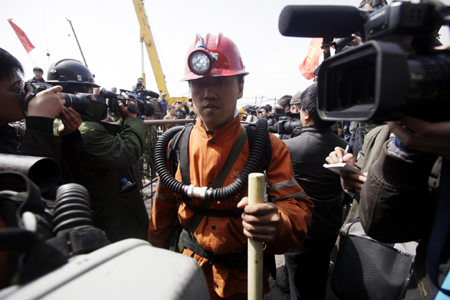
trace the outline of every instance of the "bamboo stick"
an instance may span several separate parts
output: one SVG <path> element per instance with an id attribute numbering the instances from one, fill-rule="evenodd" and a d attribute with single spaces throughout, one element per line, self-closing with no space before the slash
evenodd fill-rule
<path id="1" fill-rule="evenodd" d="M 261 242 L 255 241 L 249 238 L 248 241 L 248 300 L 259 300 L 263 299 L 263 243 Z M 249 176 L 248 192 L 249 204 L 256 204 L 263 203 L 265 188 L 265 181 L 264 174 L 260 173 L 251 173 Z"/>

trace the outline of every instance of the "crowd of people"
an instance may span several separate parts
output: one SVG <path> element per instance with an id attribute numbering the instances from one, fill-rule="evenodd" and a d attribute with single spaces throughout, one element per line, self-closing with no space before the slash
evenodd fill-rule
<path id="1" fill-rule="evenodd" d="M 198 35 L 190 47 L 186 60 L 205 55 L 196 65 L 188 61 L 183 80 L 188 82 L 191 96 L 187 104 L 183 101 L 168 102 L 164 93 L 145 97 L 154 106 L 153 120 L 195 119 L 195 123 L 181 127 L 171 136 L 165 135 L 167 153 L 149 152 L 148 127 L 144 122 L 137 101 L 126 95 L 118 103 L 119 113 L 114 122 L 107 122 L 109 102 L 101 100 L 101 92 L 90 70 L 80 62 L 72 59 L 63 59 L 50 66 L 46 81 L 41 68 L 34 68 L 34 78 L 24 82 L 22 64 L 11 54 L 0 48 L 0 154 L 52 157 L 61 165 L 60 182 L 43 196 L 50 206 L 60 185 L 77 182 L 86 188 L 90 196 L 93 226 L 102 230 L 111 243 L 134 237 L 148 241 L 155 247 L 170 248 L 194 259 L 204 272 L 211 299 L 247 299 L 247 244 L 249 238 L 264 244 L 264 265 L 263 292 L 269 292 L 269 275 L 275 276 L 274 255 L 284 253 L 289 282 L 290 299 L 326 299 L 327 281 L 330 265 L 342 264 L 345 248 L 340 248 L 339 233 L 345 224 L 360 222 L 367 235 L 385 245 L 414 241 L 418 242 L 411 270 L 400 287 L 383 286 L 383 279 L 391 270 L 380 270 L 373 280 L 388 294 L 401 289 L 400 299 L 434 299 L 446 274 L 450 252 L 447 236 L 435 272 L 439 272 L 438 287 L 427 267 L 427 254 L 433 246 L 433 225 L 438 205 L 448 201 L 448 160 L 450 156 L 450 121 L 433 123 L 410 116 L 378 126 L 354 122 L 331 122 L 320 119 L 317 106 L 318 86 L 315 82 L 303 91 L 281 97 L 274 108 L 270 105 L 237 107 L 237 102 L 244 94 L 244 78 L 249 74 L 236 44 L 228 36 L 207 34 L 204 38 Z M 161 158 L 155 162 L 161 171 L 150 217 L 141 194 L 142 159 L 144 155 Z M 263 172 L 265 176 L 265 202 L 249 205 L 247 177 L 251 172 Z M 356 287 L 351 296 L 336 284 L 334 291 L 343 299 L 379 299 Z M 65 106 L 67 93 L 73 96 L 87 95 L 89 104 L 83 110 Z M 345 163 L 355 168 L 355 172 L 335 172 L 323 167 L 324 163 L 332 165 Z M 348 286 L 368 284 L 360 273 L 348 279 Z M 0 230 L 19 225 L 8 223 L 8 217 L 0 212 Z M 45 82 L 53 86 L 37 93 L 32 84 Z M 131 90 L 136 93 L 145 88 L 143 78 Z M 201 63 L 209 60 L 211 67 L 207 73 L 203 71 Z M 3 273 L 13 277 L 14 268 L 4 267 Z M 8 286 L 8 276 L 3 276 L 0 287 Z M 177 124 L 164 123 L 163 132 Z M 9 256 L 0 256 L 2 262 L 10 260 Z"/>

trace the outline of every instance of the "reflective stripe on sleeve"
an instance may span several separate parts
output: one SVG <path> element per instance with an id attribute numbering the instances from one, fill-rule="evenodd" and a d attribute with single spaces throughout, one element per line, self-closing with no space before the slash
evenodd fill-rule
<path id="1" fill-rule="evenodd" d="M 270 184 L 269 189 L 269 193 L 275 191 L 282 190 L 288 188 L 293 187 L 298 185 L 298 183 L 295 179 L 292 179 L 278 183 Z"/>
<path id="2" fill-rule="evenodd" d="M 297 200 L 300 199 L 307 197 L 308 197 L 306 193 L 302 190 L 302 191 L 293 194 L 287 195 L 280 197 L 269 196 L 269 201 L 273 203 L 274 202 L 287 199 L 289 198 L 293 198 Z"/>

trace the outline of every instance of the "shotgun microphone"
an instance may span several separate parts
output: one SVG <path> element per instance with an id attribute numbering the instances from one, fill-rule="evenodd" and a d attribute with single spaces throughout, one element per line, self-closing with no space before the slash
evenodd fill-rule
<path id="1" fill-rule="evenodd" d="M 359 30 L 364 24 L 366 19 L 363 12 L 352 6 L 320 5 L 287 5 L 281 12 L 279 18 L 279 31 L 283 36 L 300 37 L 347 37 Z"/>

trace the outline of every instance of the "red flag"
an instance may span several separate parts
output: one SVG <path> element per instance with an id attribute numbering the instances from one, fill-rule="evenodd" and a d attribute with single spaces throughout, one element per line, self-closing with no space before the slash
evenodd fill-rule
<path id="1" fill-rule="evenodd" d="M 13 28 L 18 37 L 25 49 L 28 53 L 35 48 L 31 43 L 27 36 L 26 35 L 23 30 L 22 30 L 14 23 L 13 23 L 11 18 L 7 20 L 9 21 L 9 22 Z"/>
<path id="2" fill-rule="evenodd" d="M 307 56 L 299 66 L 300 71 L 303 76 L 307 79 L 309 80 L 315 77 L 314 73 L 313 73 L 319 63 L 319 59 L 322 54 L 324 50 L 321 48 L 323 43 L 323 38 L 313 38 L 311 41 L 309 48 L 309 51 Z"/>

